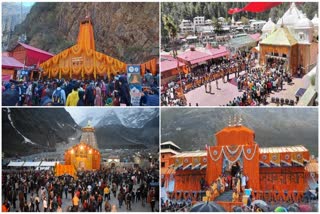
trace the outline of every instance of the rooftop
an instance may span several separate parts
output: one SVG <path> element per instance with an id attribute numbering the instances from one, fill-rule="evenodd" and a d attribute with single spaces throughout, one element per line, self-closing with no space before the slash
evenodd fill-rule
<path id="1" fill-rule="evenodd" d="M 298 152 L 308 152 L 308 151 L 304 146 L 300 145 L 296 146 L 290 146 L 276 147 L 272 147 L 260 148 L 260 154 L 264 154 L 269 153 L 267 154 L 274 153 L 282 153 L 293 152 L 291 153 Z"/>
<path id="2" fill-rule="evenodd" d="M 34 51 L 40 53 L 45 54 L 50 56 L 54 56 L 54 54 L 48 52 L 34 47 L 20 42 L 17 43 L 19 44 L 28 50 Z"/>

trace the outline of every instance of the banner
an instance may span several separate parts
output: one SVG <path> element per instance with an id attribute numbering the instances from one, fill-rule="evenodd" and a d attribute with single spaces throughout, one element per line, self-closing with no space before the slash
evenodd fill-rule
<path id="1" fill-rule="evenodd" d="M 141 69 L 140 65 L 127 65 L 127 77 L 130 90 L 131 102 L 132 106 L 140 106 L 140 102 L 142 90 L 140 70 Z"/>

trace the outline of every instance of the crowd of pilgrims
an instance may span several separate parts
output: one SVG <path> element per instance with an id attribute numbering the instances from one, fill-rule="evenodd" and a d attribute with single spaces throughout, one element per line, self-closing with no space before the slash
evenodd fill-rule
<path id="1" fill-rule="evenodd" d="M 285 71 L 284 66 L 285 61 L 281 60 L 270 60 L 266 67 L 254 67 L 246 69 L 244 74 L 238 76 L 236 80 L 237 84 L 238 90 L 243 92 L 242 96 L 238 96 L 228 103 L 227 106 L 255 106 L 263 104 L 263 105 L 267 104 L 267 98 L 270 94 L 274 92 L 278 92 L 283 89 L 284 82 L 287 82 L 287 84 L 292 84 L 292 78 L 291 74 Z"/>
<path id="2" fill-rule="evenodd" d="M 205 86 L 205 93 L 213 94 L 214 90 L 220 90 L 217 79 L 222 78 L 224 83 L 231 82 L 233 77 L 237 85 L 239 91 L 243 92 L 242 96 L 237 97 L 224 105 L 230 106 L 248 106 L 266 104 L 266 97 L 273 91 L 282 90 L 284 82 L 291 83 L 292 81 L 292 77 L 290 73 L 286 72 L 285 67 L 285 61 L 281 59 L 268 59 L 267 64 L 264 68 L 256 65 L 254 56 L 244 51 L 242 51 L 232 58 L 222 58 L 221 60 L 213 62 L 209 62 L 208 65 L 200 65 L 193 69 L 190 73 L 186 74 L 177 75 L 176 80 L 169 83 L 164 86 L 164 90 L 161 96 L 161 105 L 170 106 L 186 106 L 188 104 L 183 94 L 198 87 Z M 192 84 L 191 88 L 186 89 L 186 85 Z M 234 74 L 229 73 L 232 69 Z"/>
<path id="3" fill-rule="evenodd" d="M 114 171 L 109 169 L 97 171 L 91 171 L 79 172 L 76 179 L 70 176 L 62 176 L 58 177 L 54 176 L 52 171 L 48 170 L 44 171 L 6 171 L 2 173 L 2 196 L 3 200 L 2 209 L 3 212 L 13 211 L 28 212 L 74 212 L 78 211 L 97 212 L 115 212 L 124 205 L 127 210 L 139 211 L 133 209 L 131 205 L 135 203 L 141 203 L 142 206 L 150 206 L 150 211 L 154 212 L 158 210 L 155 205 L 159 198 L 159 194 L 152 182 L 158 182 L 159 177 L 154 168 L 145 170 L 141 169 L 128 168 L 123 172 Z M 63 204 L 68 202 L 66 201 L 71 201 L 72 206 L 65 206 L 62 210 Z M 109 200 L 113 197 L 117 201 L 116 205 Z M 133 187 L 138 185 L 138 189 Z"/>
<path id="4" fill-rule="evenodd" d="M 131 101 L 129 85 L 127 80 L 127 76 L 118 74 L 117 76 L 111 76 L 110 80 L 88 80 L 88 81 L 56 79 L 50 80 L 28 81 L 12 81 L 2 83 L 2 104 L 5 106 L 118 106 L 122 105 L 129 106 L 131 105 Z M 141 94 L 140 106 L 159 106 L 159 95 L 158 91 L 159 79 L 158 75 L 154 76 L 150 71 L 147 71 L 143 78 L 143 85 L 146 89 Z"/>

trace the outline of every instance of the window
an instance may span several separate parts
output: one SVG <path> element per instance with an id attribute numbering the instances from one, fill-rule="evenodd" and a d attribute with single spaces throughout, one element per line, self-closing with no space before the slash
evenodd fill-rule
<path id="1" fill-rule="evenodd" d="M 161 168 L 164 168 L 165 166 L 165 162 L 161 162 Z"/>
<path id="2" fill-rule="evenodd" d="M 299 40 L 304 40 L 305 38 L 304 33 L 303 32 L 299 32 L 298 36 L 299 34 Z"/>

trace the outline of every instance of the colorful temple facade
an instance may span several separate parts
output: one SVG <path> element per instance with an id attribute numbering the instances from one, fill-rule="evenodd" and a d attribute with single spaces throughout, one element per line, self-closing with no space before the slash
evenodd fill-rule
<path id="1" fill-rule="evenodd" d="M 99 76 L 103 77 L 107 75 L 110 79 L 110 74 L 116 75 L 119 73 L 124 73 L 126 70 L 126 64 L 119 60 L 106 55 L 95 50 L 95 43 L 93 27 L 90 17 L 86 17 L 84 21 L 81 22 L 78 37 L 77 44 L 61 52 L 50 59 L 41 64 L 40 66 L 43 70 L 43 76 L 51 78 L 72 78 L 81 79 L 87 77 L 96 79 L 98 75 Z"/>
<path id="2" fill-rule="evenodd" d="M 80 139 L 80 143 L 73 146 L 67 149 L 64 154 L 64 164 L 58 164 L 55 168 L 55 172 L 56 176 L 65 175 L 63 174 L 68 174 L 74 177 L 76 176 L 76 172 L 78 171 L 95 170 L 99 170 L 101 165 L 101 156 L 100 152 L 97 147 L 97 143 L 96 138 L 94 134 L 95 130 L 88 122 L 88 126 L 82 128 L 82 135 Z"/>
<path id="3" fill-rule="evenodd" d="M 303 146 L 272 147 L 262 148 L 255 142 L 255 132 L 239 123 L 238 125 L 230 125 L 215 134 L 216 142 L 216 146 L 208 146 L 204 151 L 180 152 L 180 148 L 171 142 L 162 143 L 161 148 L 161 169 L 162 187 L 166 192 L 171 194 L 178 193 L 189 193 L 196 194 L 205 191 L 201 187 L 200 180 L 204 180 L 207 185 L 211 185 L 215 181 L 222 175 L 227 176 L 231 174 L 231 168 L 234 163 L 238 163 L 243 174 L 248 177 L 247 188 L 252 190 L 256 198 L 261 198 L 266 199 L 266 194 L 271 197 L 288 197 L 293 193 L 295 198 L 302 197 L 304 192 L 317 183 L 315 173 L 309 170 L 310 154 L 308 150 Z"/>
<path id="4" fill-rule="evenodd" d="M 43 70 L 42 76 L 47 78 L 86 79 L 97 79 L 98 77 L 103 78 L 114 76 L 125 73 L 127 68 L 127 64 L 117 59 L 96 51 L 93 26 L 91 19 L 87 16 L 80 24 L 79 33 L 78 35 L 77 44 L 63 51 L 39 65 Z M 141 64 L 140 63 L 141 73 L 143 76 L 147 69 L 151 71 L 155 75 L 158 69 L 157 64 L 157 58 L 155 57 Z"/>

